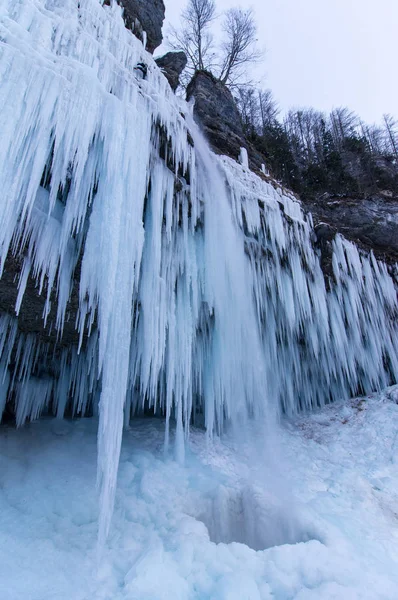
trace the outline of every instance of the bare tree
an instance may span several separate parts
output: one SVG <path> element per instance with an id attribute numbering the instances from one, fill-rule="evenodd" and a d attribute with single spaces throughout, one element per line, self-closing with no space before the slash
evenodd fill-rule
<path id="1" fill-rule="evenodd" d="M 225 18 L 223 26 L 225 36 L 225 40 L 222 46 L 222 57 L 219 78 L 222 83 L 232 85 L 236 85 L 242 77 L 244 69 L 248 64 L 258 61 L 262 54 L 256 46 L 256 28 L 253 13 L 250 9 L 246 10 L 239 8 L 231 8 L 225 14 Z"/>
<path id="2" fill-rule="evenodd" d="M 398 124 L 391 115 L 385 114 L 384 113 L 383 118 L 387 139 L 387 143 L 388 147 L 393 154 L 398 158 Z"/>
<path id="3" fill-rule="evenodd" d="M 321 164 L 324 160 L 324 139 L 326 127 L 326 117 L 324 113 L 311 108 L 305 108 L 297 110 L 290 110 L 285 117 L 284 122 L 284 128 L 291 141 L 293 153 L 298 163 L 316 163 Z"/>
<path id="4" fill-rule="evenodd" d="M 375 125 L 368 125 L 361 121 L 360 122 L 360 132 L 363 139 L 367 142 L 370 152 L 375 155 L 380 155 L 384 152 L 386 144 L 385 133 L 382 128 Z"/>
<path id="5" fill-rule="evenodd" d="M 274 124 L 277 119 L 278 115 L 280 111 L 278 106 L 274 98 L 271 90 L 267 89 L 268 90 L 260 91 L 258 92 L 259 110 L 260 110 L 262 130 L 264 134 L 264 132 L 267 127 Z"/>
<path id="6" fill-rule="evenodd" d="M 235 98 L 240 112 L 245 132 L 248 136 L 251 136 L 261 129 L 261 123 L 260 108 L 257 91 L 254 87 L 238 86 L 236 90 L 237 93 Z"/>
<path id="7" fill-rule="evenodd" d="M 188 0 L 188 3 L 181 15 L 182 21 L 181 29 L 171 28 L 170 32 L 169 43 L 173 48 L 183 50 L 187 56 L 188 60 L 188 70 L 192 71 L 208 69 L 212 68 L 213 52 L 213 39 L 210 30 L 210 26 L 215 17 L 215 4 L 214 0 Z"/>
<path id="8" fill-rule="evenodd" d="M 301 164 L 304 158 L 305 148 L 304 138 L 299 113 L 301 111 L 290 109 L 285 116 L 283 124 L 285 131 L 290 141 L 291 149 L 296 163 Z"/>
<path id="9" fill-rule="evenodd" d="M 355 135 L 356 130 L 358 126 L 358 118 L 355 113 L 344 107 L 340 107 L 333 110 L 330 114 L 330 121 L 333 138 L 336 145 L 341 150 L 345 138 Z"/>

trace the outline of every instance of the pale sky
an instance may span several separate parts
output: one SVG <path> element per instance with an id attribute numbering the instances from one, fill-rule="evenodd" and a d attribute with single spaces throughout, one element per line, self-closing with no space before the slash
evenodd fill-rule
<path id="1" fill-rule="evenodd" d="M 283 111 L 291 107 L 311 106 L 317 109 L 329 111 L 334 107 L 347 106 L 370 124 L 374 122 L 381 123 L 382 113 L 390 113 L 398 118 L 398 0 L 253 0 L 249 2 L 229 0 L 215 0 L 219 13 L 232 6 L 254 9 L 258 30 L 259 45 L 266 50 L 263 61 L 256 69 L 256 77 L 263 78 L 262 87 L 271 89 Z M 187 0 L 165 0 L 166 8 L 165 37 L 169 23 L 178 24 L 181 11 Z"/>

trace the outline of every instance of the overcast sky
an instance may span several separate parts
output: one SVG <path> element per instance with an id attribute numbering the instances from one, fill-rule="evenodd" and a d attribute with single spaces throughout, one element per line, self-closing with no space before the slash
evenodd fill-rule
<path id="1" fill-rule="evenodd" d="M 263 77 L 263 87 L 271 88 L 282 109 L 308 106 L 327 111 L 338 106 L 347 106 L 356 112 L 368 123 L 380 122 L 383 113 L 391 113 L 398 118 L 398 0 L 253 0 L 249 2 L 229 0 L 215 0 L 219 13 L 230 6 L 252 7 L 255 13 L 258 30 L 259 43 L 266 51 L 261 66 L 256 68 L 256 77 Z M 166 12 L 165 35 L 169 24 L 177 25 L 186 0 L 165 0 Z"/>

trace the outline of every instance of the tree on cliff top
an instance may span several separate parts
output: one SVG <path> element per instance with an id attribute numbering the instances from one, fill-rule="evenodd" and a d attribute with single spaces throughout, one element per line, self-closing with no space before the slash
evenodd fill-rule
<path id="1" fill-rule="evenodd" d="M 188 69 L 192 72 L 199 70 L 205 70 L 211 68 L 213 57 L 213 37 L 210 31 L 210 25 L 215 17 L 215 4 L 214 0 L 189 0 L 187 5 L 182 13 L 182 25 L 181 29 L 171 28 L 171 45 L 176 49 L 180 49 L 184 51 L 188 59 Z"/>
<path id="2" fill-rule="evenodd" d="M 256 48 L 256 26 L 253 13 L 250 9 L 232 8 L 225 12 L 222 27 L 224 34 L 224 38 L 217 52 L 213 42 L 213 36 L 210 28 L 212 23 L 217 18 L 214 0 L 188 0 L 188 4 L 181 14 L 182 24 L 179 29 L 172 28 L 169 42 L 174 49 L 182 49 L 186 54 L 188 59 L 187 72 L 190 78 L 196 70 L 207 70 L 229 87 L 244 83 L 247 79 L 247 66 L 260 58 L 262 53 Z"/>
<path id="3" fill-rule="evenodd" d="M 255 62 L 260 58 L 262 53 L 256 47 L 256 36 L 257 30 L 252 10 L 244 10 L 240 8 L 231 8 L 226 12 L 223 26 L 225 37 L 222 47 L 222 54 L 221 67 L 219 75 L 219 79 L 225 84 L 233 85 L 241 82 L 245 75 L 243 71 L 247 69 L 247 65 Z"/>

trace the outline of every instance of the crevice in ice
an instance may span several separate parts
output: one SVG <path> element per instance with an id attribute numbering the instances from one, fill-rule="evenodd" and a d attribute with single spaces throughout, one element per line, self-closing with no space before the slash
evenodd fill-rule
<path id="1" fill-rule="evenodd" d="M 230 544 L 236 542 L 244 544 L 257 551 L 280 545 L 306 542 L 314 538 L 313 534 L 309 533 L 296 515 L 292 514 L 291 508 L 285 503 L 281 503 L 280 499 L 252 485 L 248 485 L 238 489 L 228 488 L 224 486 L 220 486 L 215 494 L 205 500 L 205 508 L 196 518 L 204 523 L 209 533 L 210 540 L 216 543 Z"/>

